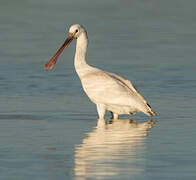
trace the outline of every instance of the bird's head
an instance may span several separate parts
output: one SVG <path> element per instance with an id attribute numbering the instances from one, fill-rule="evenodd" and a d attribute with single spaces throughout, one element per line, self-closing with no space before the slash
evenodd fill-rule
<path id="1" fill-rule="evenodd" d="M 75 39 L 77 39 L 81 34 L 81 33 L 85 31 L 83 27 L 82 26 L 78 24 L 75 24 L 70 27 L 68 36 L 70 36 L 74 38 Z"/>
<path id="2" fill-rule="evenodd" d="M 53 69 L 53 68 L 55 65 L 58 59 L 58 58 L 65 48 L 71 43 L 73 39 L 77 39 L 82 33 L 83 32 L 85 32 L 84 28 L 80 25 L 79 24 L 75 24 L 70 27 L 68 35 L 64 43 L 63 44 L 52 58 L 45 64 L 44 68 L 45 70 L 49 70 Z"/>

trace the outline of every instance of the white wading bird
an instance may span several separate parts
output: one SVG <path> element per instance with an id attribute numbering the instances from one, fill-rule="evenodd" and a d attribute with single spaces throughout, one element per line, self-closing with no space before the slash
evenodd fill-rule
<path id="1" fill-rule="evenodd" d="M 70 27 L 68 36 L 64 43 L 57 52 L 45 65 L 45 70 L 51 70 L 55 65 L 59 56 L 66 47 L 70 44 L 73 39 L 76 39 L 76 49 L 74 63 L 76 71 L 81 81 L 84 90 L 92 102 L 96 104 L 99 117 L 99 120 L 103 120 L 105 115 L 106 111 L 110 111 L 112 113 L 113 119 L 118 119 L 118 114 L 128 114 L 132 115 L 138 112 L 142 112 L 149 116 L 153 116 L 157 114 L 152 110 L 150 106 L 142 96 L 138 93 L 134 87 L 131 82 L 115 74 L 107 72 L 91 66 L 87 64 L 86 59 L 86 53 L 88 41 L 87 34 L 84 28 L 80 24 L 75 24 Z"/>

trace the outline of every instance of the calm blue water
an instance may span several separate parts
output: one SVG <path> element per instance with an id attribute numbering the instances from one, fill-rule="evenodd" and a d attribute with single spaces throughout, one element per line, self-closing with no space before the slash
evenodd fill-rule
<path id="1" fill-rule="evenodd" d="M 7 1 L 0 0 L 0 65 L 0 180 L 59 180 L 66 179 L 83 180 L 87 179 L 138 180 L 164 180 L 168 179 L 181 180 L 187 179 L 192 180 L 196 179 L 196 117 L 196 100 L 196 15 L 195 8 L 196 2 L 192 0 L 176 0 L 170 1 L 152 0 L 146 1 L 142 0 L 122 1 L 118 0 L 98 1 L 34 0 Z M 104 129 L 96 129 L 97 115 L 95 105 L 90 102 L 83 91 L 73 66 L 73 61 L 75 46 L 75 42 L 62 54 L 58 63 L 53 71 L 47 72 L 43 71 L 43 65 L 56 51 L 65 39 L 69 26 L 76 23 L 83 24 L 87 29 L 89 38 L 88 63 L 107 71 L 116 73 L 132 81 L 139 91 L 160 115 L 152 120 L 140 113 L 132 117 L 124 116 L 120 121 L 109 122 Z"/>

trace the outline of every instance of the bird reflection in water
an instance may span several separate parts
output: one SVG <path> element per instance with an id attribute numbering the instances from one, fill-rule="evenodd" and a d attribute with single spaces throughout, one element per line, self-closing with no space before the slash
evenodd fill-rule
<path id="1" fill-rule="evenodd" d="M 145 142 L 144 141 L 148 133 L 148 130 L 152 128 L 155 122 L 151 120 L 144 122 L 136 122 L 135 120 L 125 119 L 119 120 L 112 120 L 107 124 L 103 124 L 102 122 L 98 122 L 98 125 L 92 132 L 88 133 L 86 138 L 82 142 L 82 143 L 75 148 L 75 166 L 74 171 L 76 180 L 79 179 L 83 180 L 90 178 L 101 179 L 105 179 L 114 177 L 119 175 L 122 178 L 130 177 L 130 175 L 138 175 L 142 173 L 145 169 L 145 161 L 144 154 L 146 150 Z"/>

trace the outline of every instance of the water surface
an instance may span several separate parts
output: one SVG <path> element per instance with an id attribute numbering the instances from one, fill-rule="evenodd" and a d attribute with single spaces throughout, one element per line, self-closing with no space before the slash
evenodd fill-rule
<path id="1" fill-rule="evenodd" d="M 196 153 L 195 131 L 196 83 L 195 64 L 196 50 L 196 17 L 195 8 L 196 2 L 191 0 L 186 1 L 180 0 L 168 1 L 154 0 L 144 1 L 140 0 L 126 1 L 84 1 L 79 2 L 75 0 L 71 1 L 59 0 L 9 1 L 1 0 L 0 5 L 0 48 L 0 137 L 0 179 L 13 180 L 20 179 L 39 180 L 86 179 L 131 179 L 136 180 L 195 179 Z M 152 119 L 156 121 L 152 130 L 149 124 L 150 118 L 140 113 L 132 117 L 126 117 L 116 122 L 108 122 L 105 128 L 97 129 L 97 114 L 95 105 L 90 102 L 83 91 L 73 66 L 73 61 L 75 46 L 75 42 L 62 54 L 58 63 L 54 70 L 46 73 L 43 69 L 44 63 L 53 55 L 65 39 L 69 26 L 75 23 L 83 24 L 88 30 L 89 43 L 87 59 L 88 63 L 107 71 L 116 73 L 132 81 L 139 91 L 149 102 L 154 109 L 159 113 L 158 117 Z M 109 113 L 106 118 L 109 119 Z"/>

